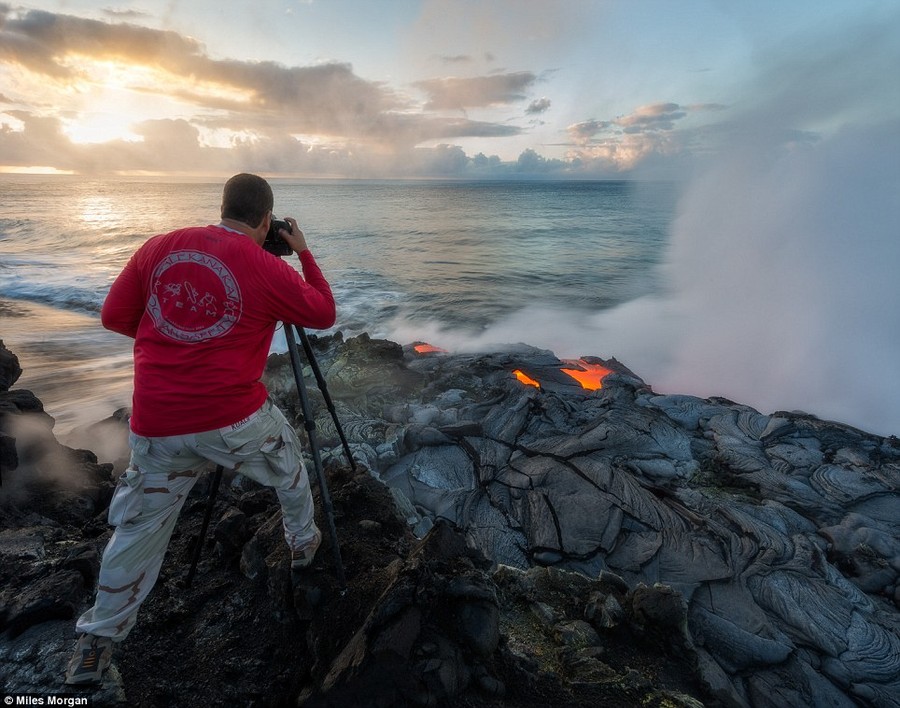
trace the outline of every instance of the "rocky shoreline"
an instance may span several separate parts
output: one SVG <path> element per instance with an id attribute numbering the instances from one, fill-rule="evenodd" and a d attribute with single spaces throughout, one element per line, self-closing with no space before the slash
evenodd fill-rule
<path id="1" fill-rule="evenodd" d="M 897 706 L 900 693 L 900 503 L 900 442 L 799 413 L 762 414 L 732 401 L 657 394 L 622 364 L 588 357 L 574 364 L 526 346 L 486 355 L 456 355 L 361 337 L 335 337 L 310 338 L 359 470 L 350 472 L 324 400 L 306 371 L 349 586 L 342 595 L 327 546 L 304 584 L 292 586 L 274 496 L 237 476 L 220 491 L 198 576 L 190 590 L 179 587 L 198 537 L 205 501 L 202 482 L 184 509 L 162 575 L 102 689 L 92 694 L 96 705 L 332 705 Z M 0 455 L 4 465 L 0 498 L 0 682 L 10 692 L 57 692 L 72 643 L 74 618 L 91 599 L 101 552 L 109 533 L 104 516 L 128 425 L 124 411 L 82 433 L 107 445 L 102 464 L 92 452 L 60 446 L 37 398 L 11 388 L 20 374 L 16 358 L 0 346 Z M 290 417 L 300 415 L 295 382 L 286 356 L 274 356 L 265 375 L 271 392 Z M 599 390 L 588 390 L 563 369 L 590 370 L 609 369 Z"/>

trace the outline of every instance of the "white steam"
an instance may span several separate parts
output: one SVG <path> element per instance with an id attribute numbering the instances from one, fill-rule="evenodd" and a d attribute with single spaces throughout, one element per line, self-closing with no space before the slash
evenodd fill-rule
<path id="1" fill-rule="evenodd" d="M 3 470 L 0 488 L 0 505 L 10 504 L 15 505 L 26 503 L 31 495 L 44 492 L 48 484 L 74 492 L 84 490 L 90 483 L 82 468 L 55 439 L 46 419 L 42 416 L 27 413 L 6 416 L 4 421 L 9 435 L 15 439 L 19 463 L 14 470 Z"/>
<path id="2" fill-rule="evenodd" d="M 797 145 L 776 154 L 760 150 L 738 152 L 723 160 L 693 184 L 683 199 L 672 235 L 669 265 L 674 294 L 674 311 L 680 320 L 678 339 L 661 345 L 672 353 L 667 367 L 651 375 L 656 386 L 704 395 L 723 395 L 765 410 L 797 408 L 883 434 L 900 434 L 900 377 L 895 373 L 900 349 L 900 278 L 900 241 L 896 237 L 900 214 L 900 120 L 883 125 L 844 129 L 814 145 Z"/>
<path id="3" fill-rule="evenodd" d="M 895 15 L 876 26 L 844 30 L 840 37 L 817 38 L 798 59 L 772 61 L 759 82 L 744 93 L 759 99 L 717 130 L 723 146 L 685 188 L 673 226 L 664 270 L 670 293 L 640 299 L 606 312 L 591 314 L 535 308 L 519 311 L 479 335 L 397 326 L 391 334 L 398 341 L 423 339 L 452 350 L 485 350 L 500 342 L 524 342 L 566 357 L 588 355 L 618 358 L 659 391 L 724 396 L 767 412 L 798 409 L 884 435 L 900 435 L 900 84 L 892 67 L 900 66 Z"/>

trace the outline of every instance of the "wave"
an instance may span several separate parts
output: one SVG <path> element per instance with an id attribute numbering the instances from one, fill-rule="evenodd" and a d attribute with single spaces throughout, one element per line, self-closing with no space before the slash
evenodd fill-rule
<path id="1" fill-rule="evenodd" d="M 0 298 L 12 300 L 31 302 L 69 311 L 98 315 L 106 295 L 106 291 L 100 291 L 69 285 L 58 285 L 20 281 L 7 282 L 0 287 Z"/>

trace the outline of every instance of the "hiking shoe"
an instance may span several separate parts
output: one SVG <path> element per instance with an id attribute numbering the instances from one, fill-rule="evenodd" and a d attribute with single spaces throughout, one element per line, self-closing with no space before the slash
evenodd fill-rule
<path id="1" fill-rule="evenodd" d="M 292 550 L 291 557 L 291 570 L 298 570 L 306 568 L 311 565 L 322 540 L 322 534 L 316 526 L 314 537 L 306 545 L 301 548 L 296 550 Z"/>
<path id="2" fill-rule="evenodd" d="M 110 664 L 111 660 L 113 642 L 112 638 L 83 633 L 78 639 L 74 652 L 67 666 L 65 684 L 74 685 L 97 684 L 101 683 L 103 674 Z"/>

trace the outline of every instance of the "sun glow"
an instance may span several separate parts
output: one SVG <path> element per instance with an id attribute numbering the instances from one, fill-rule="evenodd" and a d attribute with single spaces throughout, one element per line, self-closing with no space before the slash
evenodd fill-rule
<path id="1" fill-rule="evenodd" d="M 130 126 L 132 122 L 130 117 L 114 113 L 92 113 L 80 115 L 78 118 L 64 121 L 62 131 L 73 144 L 94 144 L 120 140 L 127 142 L 142 142 L 143 138 L 133 133 Z"/>
<path id="2" fill-rule="evenodd" d="M 7 165 L 9 166 L 0 165 L 0 174 L 23 174 L 46 175 L 71 175 L 76 173 L 71 170 L 62 170 L 54 167 L 42 166 L 23 166 Z"/>
<path id="3" fill-rule="evenodd" d="M 199 98 L 224 104 L 244 105 L 252 99 L 252 92 L 230 88 L 214 82 L 199 80 L 195 77 L 176 75 L 157 67 L 112 60 L 99 60 L 79 55 L 69 55 L 65 64 L 75 77 L 63 87 L 63 95 L 55 103 L 61 107 L 62 132 L 75 144 L 95 144 L 113 141 L 142 142 L 139 125 L 145 121 L 171 119 L 173 115 L 188 115 Z M 207 131 L 207 140 L 211 145 L 228 147 L 255 139 L 252 135 L 239 133 L 220 135 Z"/>

